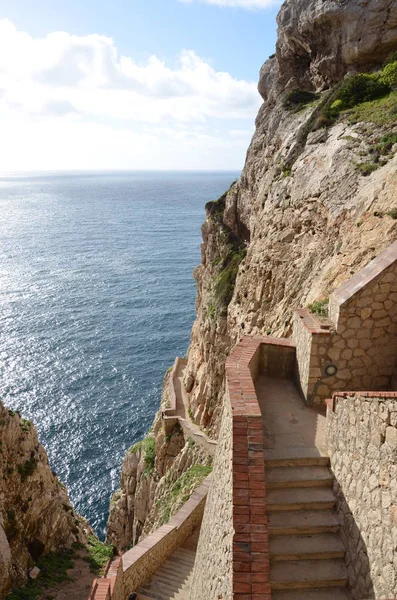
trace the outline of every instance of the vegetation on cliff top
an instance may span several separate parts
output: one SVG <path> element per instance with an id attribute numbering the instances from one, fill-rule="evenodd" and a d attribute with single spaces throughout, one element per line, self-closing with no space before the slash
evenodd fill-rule
<path id="1" fill-rule="evenodd" d="M 115 554 L 115 550 L 113 546 L 105 544 L 99 541 L 95 536 L 91 535 L 88 539 L 87 549 L 89 554 L 84 558 L 88 564 L 91 571 L 101 576 L 107 563 Z"/>
<path id="2" fill-rule="evenodd" d="M 347 76 L 334 90 L 330 96 L 320 115 L 328 124 L 332 124 L 341 114 L 345 114 L 351 123 L 362 121 L 370 121 L 380 125 L 397 121 L 397 94 L 395 90 L 397 86 L 397 54 L 393 53 L 385 62 L 381 70 L 370 73 L 359 73 Z"/>
<path id="3" fill-rule="evenodd" d="M 171 517 L 178 509 L 183 504 L 188 500 L 193 492 L 212 471 L 212 467 L 208 465 L 195 464 L 188 469 L 172 486 L 168 492 L 158 501 L 157 506 L 159 508 L 161 524 L 167 523 Z"/>
<path id="4" fill-rule="evenodd" d="M 145 469 L 143 472 L 143 476 L 146 477 L 152 475 L 155 469 L 155 438 L 151 435 L 144 438 L 144 439 L 134 444 L 129 450 L 130 453 L 137 453 L 140 451 L 144 452 Z"/>

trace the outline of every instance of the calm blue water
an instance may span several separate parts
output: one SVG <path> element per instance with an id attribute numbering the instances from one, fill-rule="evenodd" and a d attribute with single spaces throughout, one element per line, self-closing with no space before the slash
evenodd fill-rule
<path id="1" fill-rule="evenodd" d="M 194 317 L 195 285 L 191 271 L 200 261 L 201 225 L 204 219 L 204 202 L 218 197 L 239 174 L 235 173 L 188 174 L 176 173 L 116 173 L 110 174 L 80 174 L 0 177 L 0 373 L 1 401 L 35 422 L 41 441 L 47 449 L 52 467 L 69 488 L 71 499 L 100 535 L 104 532 L 111 492 L 118 487 L 121 463 L 126 449 L 147 431 L 158 408 L 164 371 L 173 363 L 175 356 L 185 354 Z"/>

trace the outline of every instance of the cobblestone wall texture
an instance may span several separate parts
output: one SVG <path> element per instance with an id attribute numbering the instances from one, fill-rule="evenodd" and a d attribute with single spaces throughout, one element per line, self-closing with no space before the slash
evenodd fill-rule
<path id="1" fill-rule="evenodd" d="M 314 326 L 316 319 L 314 315 L 302 317 L 307 311 L 299 311 L 295 314 L 293 338 L 297 347 L 297 357 L 302 390 L 309 403 L 319 404 L 337 390 L 388 390 L 393 388 L 393 383 L 397 370 L 397 261 L 387 267 L 372 279 L 366 278 L 361 288 L 353 279 L 334 293 L 330 300 L 330 314 L 333 320 L 334 330 L 321 332 L 320 321 Z M 333 375 L 327 375 L 325 369 L 330 365 L 334 365 L 338 371 Z M 361 272 L 370 271 L 371 263 Z"/>
<path id="2" fill-rule="evenodd" d="M 346 393 L 334 398 L 334 410 L 327 408 L 327 438 L 332 470 L 335 476 L 334 490 L 337 496 L 337 509 L 341 527 L 341 536 L 347 551 L 346 556 L 352 599 L 375 598 L 381 600 L 397 597 L 397 393 L 388 392 L 382 397 L 373 393 L 353 396 Z"/>
<path id="3" fill-rule="evenodd" d="M 122 583 L 126 596 L 137 590 L 165 561 L 176 549 L 180 547 L 202 520 L 206 499 L 210 483 L 211 477 L 207 477 L 201 486 L 193 492 L 190 498 L 170 520 L 168 524 L 164 525 L 145 538 L 130 550 L 122 555 L 123 577 Z"/>
<path id="4" fill-rule="evenodd" d="M 205 599 L 228 600 L 232 599 L 232 568 L 233 524 L 232 505 L 233 501 L 232 478 L 232 415 L 230 402 L 227 400 L 224 404 L 224 409 L 212 477 L 212 483 L 208 494 L 196 557 L 190 596 L 190 600 L 201 600 Z"/>

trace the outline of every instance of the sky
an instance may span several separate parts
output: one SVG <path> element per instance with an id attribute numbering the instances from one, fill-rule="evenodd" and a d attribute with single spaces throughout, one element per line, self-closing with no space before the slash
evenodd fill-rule
<path id="1" fill-rule="evenodd" d="M 276 39 L 276 15 L 279 8 L 279 0 L 2 0 L 0 4 L 0 172 L 66 170 L 238 170 L 242 168 L 261 100 L 257 90 L 258 73 L 262 64 L 274 51 Z"/>

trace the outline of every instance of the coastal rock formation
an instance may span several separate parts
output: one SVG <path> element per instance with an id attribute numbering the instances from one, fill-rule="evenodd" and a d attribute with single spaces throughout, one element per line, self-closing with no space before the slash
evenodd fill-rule
<path id="1" fill-rule="evenodd" d="M 345 76 L 350 73 L 378 70 L 389 55 L 397 49 L 397 6 L 395 0 L 287 0 L 279 12 L 276 54 L 265 63 L 260 72 L 259 91 L 264 100 L 256 120 L 256 128 L 241 176 L 224 196 L 206 205 L 206 220 L 203 226 L 202 262 L 193 272 L 197 283 L 196 320 L 193 327 L 184 379 L 193 418 L 214 438 L 218 436 L 225 389 L 225 360 L 243 335 L 290 336 L 293 310 L 325 298 L 343 282 L 397 238 L 397 99 L 394 91 L 388 104 L 349 114 L 342 112 L 331 120 L 329 109 Z M 133 488 L 142 490 L 145 483 L 131 458 L 127 457 L 123 470 L 123 500 L 112 507 L 110 531 L 114 531 L 115 523 L 124 519 L 127 504 L 153 503 L 151 490 L 140 496 L 126 483 L 133 480 Z M 140 522 L 139 529 L 146 532 L 154 521 L 145 510 L 147 522 Z M 156 488 L 156 503 L 162 503 L 161 488 Z M 163 453 L 163 445 L 156 439 L 156 452 Z M 168 477 L 166 468 L 160 476 Z M 155 425 L 155 436 L 161 435 Z"/>
<path id="2" fill-rule="evenodd" d="M 329 88 L 339 82 L 347 72 L 368 71 L 378 67 L 395 48 L 397 37 L 397 16 L 395 0 L 299 0 L 295 1 L 287 0 L 282 6 L 278 15 L 278 35 L 276 57 L 273 61 L 269 61 L 262 67 L 259 85 L 259 90 L 264 99 L 276 100 L 278 93 L 283 91 L 287 86 L 316 91 Z"/>
<path id="3" fill-rule="evenodd" d="M 258 114 L 255 131 L 241 176 L 221 201 L 207 207 L 207 218 L 203 228 L 202 262 L 195 272 L 197 284 L 197 318 L 193 327 L 185 383 L 190 393 L 191 408 L 197 420 L 217 434 L 224 390 L 224 362 L 230 351 L 244 334 L 290 335 L 291 317 L 293 309 L 326 297 L 347 278 L 396 239 L 397 145 L 393 146 L 387 157 L 366 171 L 376 144 L 397 134 L 397 120 L 394 116 L 382 123 L 379 118 L 352 119 L 342 114 L 334 125 L 324 120 L 323 111 L 331 92 L 326 89 L 341 81 L 347 72 L 379 68 L 389 53 L 397 47 L 397 13 L 390 14 L 395 2 L 288 1 L 283 4 L 278 17 L 279 30 L 276 55 L 265 63 L 261 71 L 259 90 L 265 100 Z M 312 102 L 292 107 L 287 105 L 288 94 L 295 89 L 317 93 Z M 235 277 L 231 272 L 228 292 L 222 296 L 222 281 L 226 278 L 225 271 L 236 256 L 236 248 L 240 248 L 240 260 Z"/>
<path id="4" fill-rule="evenodd" d="M 91 531 L 88 525 L 74 510 L 70 502 L 65 488 L 50 468 L 46 452 L 38 440 L 36 429 L 31 423 L 0 404 L 0 597 L 4 597 L 5 593 L 16 585 L 23 584 L 26 580 L 28 571 L 42 554 L 70 546 L 75 542 L 87 542 L 87 535 Z"/>
<path id="5" fill-rule="evenodd" d="M 166 435 L 161 422 L 161 411 L 156 415 L 152 430 L 144 440 L 134 445 L 127 453 L 122 466 L 120 489 L 114 494 L 110 504 L 110 514 L 107 526 L 107 542 L 116 546 L 120 551 L 131 547 L 170 519 L 185 502 L 191 491 L 201 483 L 210 470 L 211 458 L 201 447 L 185 437 L 181 428 L 177 423 L 171 433 Z M 170 374 L 168 371 L 164 382 L 162 400 L 162 410 L 166 405 Z"/>

